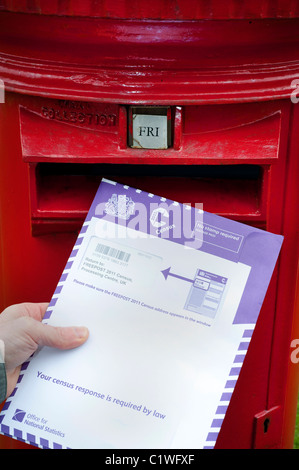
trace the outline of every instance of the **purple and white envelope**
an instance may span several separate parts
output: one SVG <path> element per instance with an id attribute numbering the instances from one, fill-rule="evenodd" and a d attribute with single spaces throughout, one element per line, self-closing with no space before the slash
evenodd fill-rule
<path id="1" fill-rule="evenodd" d="M 190 449 L 213 448 L 238 377 L 282 243 L 282 237 L 136 189 L 103 179 L 51 301 L 43 322 L 54 325 L 86 325 L 91 334 L 84 346 L 65 352 L 43 346 L 23 366 L 18 384 L 5 404 L 0 417 L 0 432 L 42 448 Z"/>

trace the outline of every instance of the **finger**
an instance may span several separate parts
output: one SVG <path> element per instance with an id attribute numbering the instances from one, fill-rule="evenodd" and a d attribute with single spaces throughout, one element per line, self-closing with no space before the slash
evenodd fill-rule
<path id="1" fill-rule="evenodd" d="M 69 327 L 56 327 L 39 323 L 37 328 L 34 334 L 36 343 L 42 346 L 48 346 L 60 349 L 72 349 L 77 347 L 83 344 L 87 339 L 89 335 L 89 330 L 85 327 L 77 327 L 73 326 Z"/>
<path id="2" fill-rule="evenodd" d="M 26 312 L 27 316 L 28 316 L 37 320 L 40 321 L 42 320 L 45 314 L 48 307 L 49 303 L 41 302 L 39 303 L 26 303 L 22 304 L 25 312 Z"/>
<path id="3" fill-rule="evenodd" d="M 8 320 L 13 320 L 21 317 L 22 316 L 27 315 L 26 310 L 25 308 L 24 310 L 24 304 L 15 304 L 8 307 L 4 310 L 3 311 L 0 316 L 1 322 Z"/>
<path id="4" fill-rule="evenodd" d="M 12 305 L 8 307 L 2 312 L 0 316 L 1 322 L 8 320 L 12 320 L 26 316 L 33 318 L 39 321 L 41 321 L 44 315 L 49 304 L 47 303 L 32 303 L 27 302 L 23 303 Z"/>

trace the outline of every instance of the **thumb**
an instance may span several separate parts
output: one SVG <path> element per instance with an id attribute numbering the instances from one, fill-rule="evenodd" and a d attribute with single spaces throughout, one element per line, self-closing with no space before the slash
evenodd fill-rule
<path id="1" fill-rule="evenodd" d="M 63 349 L 70 349 L 75 348 L 83 344 L 87 339 L 89 335 L 89 330 L 85 327 L 77 327 L 73 326 L 69 327 L 56 327 L 40 323 L 39 324 L 40 327 L 35 340 L 39 345 L 44 346 L 49 346 L 54 348 Z"/>

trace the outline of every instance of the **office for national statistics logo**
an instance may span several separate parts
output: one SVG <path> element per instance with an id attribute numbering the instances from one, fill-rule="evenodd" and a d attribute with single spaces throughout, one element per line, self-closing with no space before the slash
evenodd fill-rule
<path id="1" fill-rule="evenodd" d="M 16 409 L 13 418 L 12 416 L 12 420 L 14 420 L 20 422 L 20 423 L 24 421 L 23 420 L 26 414 L 26 412 L 22 410 L 18 409 Z"/>
<path id="2" fill-rule="evenodd" d="M 106 202 L 105 207 L 105 214 L 117 217 L 121 219 L 128 220 L 130 216 L 134 214 L 134 210 L 135 204 L 131 198 L 126 196 L 127 195 L 122 195 L 112 194 L 112 197 Z"/>

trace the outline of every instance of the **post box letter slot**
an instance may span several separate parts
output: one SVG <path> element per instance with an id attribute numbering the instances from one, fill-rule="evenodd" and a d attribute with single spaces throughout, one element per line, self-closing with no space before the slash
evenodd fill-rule
<path id="1" fill-rule="evenodd" d="M 190 204 L 203 203 L 204 210 L 240 220 L 263 224 L 265 218 L 263 207 L 263 194 L 267 194 L 264 188 L 267 178 L 268 169 L 257 165 L 195 165 L 191 166 L 181 165 L 137 165 L 46 163 L 30 163 L 31 206 L 32 220 L 34 226 L 51 225 L 54 231 L 62 227 L 69 230 L 75 226 L 79 228 L 87 212 L 102 177 L 110 178 L 122 183 L 147 191 L 162 194 L 172 200 Z"/>

